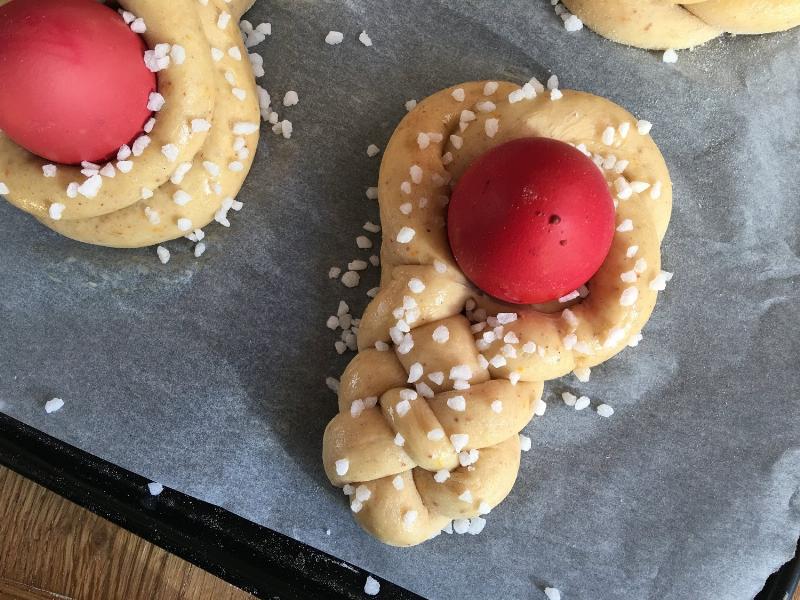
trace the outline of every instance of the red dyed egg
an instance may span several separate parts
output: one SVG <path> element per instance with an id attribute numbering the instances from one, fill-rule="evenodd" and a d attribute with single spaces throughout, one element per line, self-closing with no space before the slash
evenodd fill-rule
<path id="1" fill-rule="evenodd" d="M 594 275 L 607 256 L 614 236 L 615 211 L 605 178 L 593 162 L 578 150 L 563 142 L 546 138 L 523 138 L 497 146 L 474 161 L 462 176 L 452 194 L 448 212 L 448 236 L 455 259 L 468 278 L 482 290 L 499 299 L 513 303 L 541 303 L 559 298 L 577 289 Z"/>
<path id="2" fill-rule="evenodd" d="M 150 116 L 147 106 L 149 94 L 156 89 L 156 77 L 144 66 L 143 57 L 146 47 L 142 39 L 128 27 L 117 12 L 93 0 L 14 0 L 0 8 L 0 110 L 0 128 L 13 140 L 33 153 L 55 162 L 73 164 L 84 160 L 98 162 L 110 156 L 139 133 Z"/>

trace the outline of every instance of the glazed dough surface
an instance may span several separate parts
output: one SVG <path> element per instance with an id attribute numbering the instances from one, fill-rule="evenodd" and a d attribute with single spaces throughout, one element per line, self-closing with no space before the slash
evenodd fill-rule
<path id="1" fill-rule="evenodd" d="M 642 48 L 663 50 L 668 48 L 679 49 L 701 45 L 725 32 L 740 34 L 757 34 L 781 31 L 800 25 L 800 2 L 794 0 L 562 0 L 564 5 L 590 28 L 601 35 L 617 42 Z"/>
<path id="2" fill-rule="evenodd" d="M 212 0 L 205 6 L 193 0 L 124 0 L 120 5 L 143 19 L 148 26 L 144 38 L 151 49 L 161 43 L 183 46 L 187 57 L 181 65 L 172 60 L 170 67 L 158 72 L 159 91 L 167 102 L 157 114 L 149 143 L 140 156 L 129 157 L 134 166 L 128 174 L 117 170 L 114 178 L 102 177 L 102 186 L 95 197 L 68 197 L 67 188 L 71 182 L 82 183 L 86 180 L 79 167 L 58 165 L 56 177 L 44 178 L 41 167 L 48 162 L 22 149 L 0 132 L 0 173 L 9 190 L 8 201 L 31 214 L 53 230 L 80 241 L 113 247 L 141 247 L 180 237 L 189 232 L 178 229 L 178 218 L 190 219 L 193 229 L 200 228 L 212 221 L 225 200 L 237 194 L 251 166 L 258 140 L 258 130 L 248 135 L 235 135 L 232 128 L 238 123 L 261 124 L 258 97 L 247 53 L 238 30 L 238 19 L 251 2 Z M 49 218 L 49 208 L 55 201 L 65 206 L 61 220 Z M 192 198 L 182 207 L 175 203 L 172 196 L 180 189 Z M 232 147 L 239 136 L 248 156 L 242 159 Z M 232 15 L 225 29 L 218 27 L 217 22 L 223 11 Z M 177 154 L 173 161 L 161 151 L 166 145 L 175 145 Z M 208 121 L 211 128 L 192 130 L 192 120 Z M 212 59 L 212 47 L 222 50 L 224 54 L 218 62 Z M 235 87 L 244 91 L 244 99 L 236 98 L 231 91 Z M 220 174 L 212 173 L 203 164 L 212 163 L 218 167 Z M 159 223 L 153 224 L 147 216 L 152 212 L 159 214 Z M 174 176 L 177 170 L 189 167 L 182 179 Z M 228 167 L 233 162 L 240 163 L 241 169 L 234 171 Z M 143 199 L 143 189 L 151 190 L 154 196 Z"/>
<path id="3" fill-rule="evenodd" d="M 355 517 L 365 529 L 387 544 L 406 546 L 420 543 L 435 535 L 452 520 L 472 518 L 492 508 L 510 492 L 519 470 L 519 432 L 534 414 L 544 381 L 601 362 L 620 351 L 641 329 L 655 305 L 656 291 L 650 284 L 660 275 L 660 242 L 666 230 L 671 210 L 671 181 L 664 160 L 650 136 L 638 132 L 636 119 L 616 104 L 591 94 L 571 91 L 555 92 L 527 87 L 529 98 L 519 100 L 520 86 L 510 83 L 471 82 L 443 90 L 421 102 L 397 127 L 384 153 L 378 190 L 383 234 L 381 289 L 366 310 L 359 327 L 359 352 L 341 376 L 338 413 L 325 430 L 322 460 L 331 483 L 347 487 Z M 596 161 L 615 196 L 621 179 L 638 189 L 618 201 L 617 231 L 608 259 L 588 284 L 588 296 L 580 300 L 543 307 L 506 304 L 484 296 L 461 273 L 449 250 L 445 220 L 450 188 L 473 160 L 491 148 L 508 140 L 543 135 L 572 144 Z M 474 452 L 478 462 L 464 461 L 464 452 Z"/>

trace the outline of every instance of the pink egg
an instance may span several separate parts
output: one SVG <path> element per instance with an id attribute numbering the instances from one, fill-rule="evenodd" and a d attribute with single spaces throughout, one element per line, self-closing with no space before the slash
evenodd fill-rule
<path id="1" fill-rule="evenodd" d="M 142 62 L 146 47 L 141 37 L 132 31 L 117 12 L 93 0 L 14 0 L 0 8 L 0 81 L 4 82 L 0 96 L 0 128 L 13 140 L 33 153 L 54 162 L 72 164 L 85 161 L 99 162 L 109 157 L 139 134 L 151 113 L 147 107 L 149 94 L 156 89 L 156 77 Z"/>
<path id="2" fill-rule="evenodd" d="M 468 278 L 477 286 L 492 296 L 511 303 L 542 303 L 559 298 L 577 289 L 595 274 L 607 256 L 614 236 L 615 211 L 605 178 L 591 160 L 566 143 L 546 138 L 523 138 L 497 146 L 474 161 L 460 179 L 452 194 L 448 210 L 448 235 L 454 257 Z"/>

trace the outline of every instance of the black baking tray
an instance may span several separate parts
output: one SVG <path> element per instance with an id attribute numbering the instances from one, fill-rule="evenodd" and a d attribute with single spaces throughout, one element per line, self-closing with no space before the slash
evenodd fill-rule
<path id="1" fill-rule="evenodd" d="M 369 573 L 312 547 L 240 517 L 221 508 L 167 488 L 157 497 L 150 496 L 147 487 L 149 480 L 65 443 L 0 413 L 0 464 L 11 469 L 79 505 L 260 598 L 298 600 L 366 597 L 363 587 Z M 800 581 L 799 551 L 792 560 L 770 578 L 755 600 L 790 600 Z M 408 600 L 422 597 L 377 577 L 381 584 L 379 598 L 386 600 Z"/>

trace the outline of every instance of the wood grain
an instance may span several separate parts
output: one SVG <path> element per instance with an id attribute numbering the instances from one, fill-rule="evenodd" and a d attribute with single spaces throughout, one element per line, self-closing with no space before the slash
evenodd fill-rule
<path id="1" fill-rule="evenodd" d="M 96 600 L 132 600 L 142 598 L 157 600 L 210 599 L 217 600 L 245 600 L 253 597 L 212 575 L 10 471 L 0 467 L 0 599 L 31 600 Z"/>

